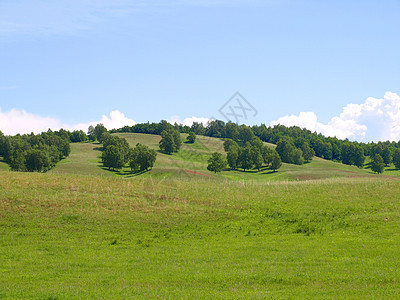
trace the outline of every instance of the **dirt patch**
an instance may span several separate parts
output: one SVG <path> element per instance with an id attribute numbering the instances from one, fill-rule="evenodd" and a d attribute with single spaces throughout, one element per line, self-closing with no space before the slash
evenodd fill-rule
<path id="1" fill-rule="evenodd" d="M 199 175 L 209 177 L 211 177 L 211 175 L 202 173 L 200 172 L 195 171 L 191 170 L 186 170 L 184 171 L 190 174 Z"/>
<path id="2" fill-rule="evenodd" d="M 345 173 L 356 174 L 357 172 L 345 170 L 337 169 L 330 168 L 326 170 L 331 170 Z"/>

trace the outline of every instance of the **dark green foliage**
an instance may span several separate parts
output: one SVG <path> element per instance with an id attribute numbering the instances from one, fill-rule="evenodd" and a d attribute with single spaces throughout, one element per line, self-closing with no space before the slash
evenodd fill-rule
<path id="1" fill-rule="evenodd" d="M 31 171 L 46 172 L 55 166 L 57 162 L 69 155 L 71 150 L 70 145 L 70 136 L 67 131 L 62 129 L 58 132 L 53 132 L 50 130 L 37 135 L 33 134 L 27 135 L 6 136 L 0 135 L 0 148 L 1 154 L 5 160 L 10 166 L 12 171 Z"/>
<path id="2" fill-rule="evenodd" d="M 156 160 L 157 153 L 154 149 L 150 149 L 148 146 L 138 143 L 134 149 L 130 149 L 129 162 L 129 164 L 131 168 L 131 170 L 136 172 L 138 170 L 142 171 L 150 169 L 153 167 Z"/>
<path id="3" fill-rule="evenodd" d="M 392 154 L 389 148 L 390 147 L 385 147 L 382 152 L 381 156 L 386 166 L 388 166 L 392 161 Z"/>
<path id="4" fill-rule="evenodd" d="M 305 161 L 310 162 L 315 154 L 314 150 L 311 148 L 307 142 L 305 142 L 301 147 L 302 153 L 303 151 L 303 156 Z"/>
<path id="5" fill-rule="evenodd" d="M 385 165 L 385 164 L 382 157 L 378 154 L 376 154 L 373 159 L 372 163 L 371 164 L 371 170 L 376 173 L 381 174 L 379 173 L 383 173 Z"/>
<path id="6" fill-rule="evenodd" d="M 397 169 L 400 169 L 400 148 L 398 148 L 394 151 L 393 155 L 392 160 L 394 164 Z"/>
<path id="7" fill-rule="evenodd" d="M 38 149 L 29 149 L 25 154 L 25 162 L 26 170 L 31 172 L 35 171 L 40 172 L 45 172 L 50 169 L 51 163 L 51 161 L 49 153 L 44 150 Z"/>
<path id="8" fill-rule="evenodd" d="M 231 147 L 230 147 L 228 152 L 227 153 L 227 161 L 230 168 L 234 170 L 238 168 L 239 164 L 239 147 L 237 146 L 233 146 Z"/>
<path id="9" fill-rule="evenodd" d="M 187 138 L 187 142 L 190 143 L 194 143 L 196 139 L 196 137 L 195 133 L 191 131 L 190 133 L 189 131 L 189 134 Z"/>
<path id="10" fill-rule="evenodd" d="M 253 167 L 253 163 L 251 149 L 252 148 L 250 144 L 248 142 L 247 145 L 244 147 L 240 148 L 239 153 L 239 166 L 245 171 L 247 170 L 245 169 L 250 169 Z"/>
<path id="11" fill-rule="evenodd" d="M 83 142 L 88 140 L 88 138 L 86 134 L 81 130 L 76 130 L 74 131 L 73 131 L 70 137 L 71 142 L 75 143 L 79 142 Z"/>
<path id="12" fill-rule="evenodd" d="M 272 155 L 270 167 L 274 172 L 281 167 L 282 163 L 281 159 L 278 153 L 275 150 Z"/>
<path id="13" fill-rule="evenodd" d="M 99 142 L 103 142 L 101 140 L 101 138 L 103 134 L 103 133 L 107 132 L 107 131 L 106 127 L 103 124 L 99 123 L 101 124 L 97 124 L 94 129 L 93 133 L 95 137 L 95 139 L 99 141 Z"/>
<path id="14" fill-rule="evenodd" d="M 236 140 L 239 138 L 239 128 L 237 124 L 230 122 L 229 121 L 226 125 L 225 130 L 225 137 L 229 139 Z"/>
<path id="15" fill-rule="evenodd" d="M 304 163 L 303 153 L 302 153 L 301 149 L 297 149 L 291 139 L 286 138 L 282 138 L 278 143 L 276 149 L 276 150 L 281 158 L 282 161 L 288 163 L 296 164 L 300 165 Z"/>
<path id="16" fill-rule="evenodd" d="M 355 165 L 359 167 L 362 167 L 365 160 L 364 152 L 362 147 L 360 145 L 356 145 L 348 142 L 342 145 L 341 155 L 342 161 L 345 164 L 351 165 Z"/>
<path id="17" fill-rule="evenodd" d="M 240 127 L 239 125 L 239 139 L 244 143 L 248 142 L 252 140 L 254 136 L 254 134 L 250 127 L 249 127 L 245 125 L 241 125 Z"/>
<path id="18" fill-rule="evenodd" d="M 208 164 L 207 169 L 215 173 L 220 172 L 226 167 L 226 161 L 222 154 L 218 152 L 214 152 L 208 161 Z"/>
<path id="19" fill-rule="evenodd" d="M 261 154 L 261 152 L 259 148 L 255 146 L 251 146 L 250 152 L 252 163 L 256 169 L 258 169 L 260 172 L 260 169 L 263 163 L 263 158 Z"/>
<path id="20" fill-rule="evenodd" d="M 174 152 L 178 152 L 182 144 L 181 138 L 179 132 L 173 129 L 169 130 L 164 130 L 161 134 L 162 139 L 159 143 L 160 150 L 165 153 L 167 154 L 171 154 Z"/>
<path id="21" fill-rule="evenodd" d="M 103 166 L 113 170 L 117 169 L 121 169 L 124 165 L 124 156 L 121 152 L 118 146 L 112 145 L 108 145 L 110 146 L 107 146 L 102 154 L 102 156 Z"/>
<path id="22" fill-rule="evenodd" d="M 231 146 L 238 147 L 238 145 L 234 140 L 230 139 L 225 139 L 224 144 L 224 148 L 225 152 L 228 152 L 231 147 Z"/>

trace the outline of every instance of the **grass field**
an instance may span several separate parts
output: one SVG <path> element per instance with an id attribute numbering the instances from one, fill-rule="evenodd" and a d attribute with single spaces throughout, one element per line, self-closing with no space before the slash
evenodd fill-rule
<path id="1" fill-rule="evenodd" d="M 341 178 L 302 182 L 263 183 L 259 182 L 217 182 L 209 178 L 176 181 L 141 178 L 126 179 L 122 177 L 11 173 L 2 172 L 0 184 L 0 295 L 4 298 L 64 299 L 77 298 L 285 298 L 400 298 L 400 250 L 399 227 L 400 207 L 400 184 L 399 180 L 360 178 Z"/>
<path id="2" fill-rule="evenodd" d="M 284 165 L 276 174 L 266 170 L 259 172 L 224 171 L 216 175 L 206 170 L 206 161 L 212 151 L 223 151 L 222 140 L 199 137 L 194 145 L 184 144 L 180 153 L 169 155 L 159 153 L 153 171 L 138 175 L 125 169 L 120 172 L 111 172 L 101 167 L 99 145 L 90 143 L 72 144 L 71 155 L 46 174 L 8 172 L 7 164 L 0 162 L 0 275 L 0 299 L 85 299 L 168 298 L 223 299 L 231 298 L 276 299 L 332 298 L 337 299 L 387 299 L 400 298 L 400 182 L 396 170 L 387 172 L 386 176 L 374 175 L 370 171 L 316 158 L 304 166 Z M 132 146 L 140 142 L 157 149 L 159 136 L 137 134 L 122 134 Z"/>

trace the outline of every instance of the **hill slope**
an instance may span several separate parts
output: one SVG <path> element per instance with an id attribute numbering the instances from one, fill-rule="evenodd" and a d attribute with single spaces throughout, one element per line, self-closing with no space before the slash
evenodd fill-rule
<path id="1" fill-rule="evenodd" d="M 308 180 L 329 178 L 336 177 L 357 177 L 374 176 L 369 170 L 356 168 L 358 167 L 349 166 L 315 157 L 312 162 L 301 166 L 289 164 L 284 164 L 278 172 L 273 172 L 264 168 L 260 173 L 252 170 L 246 172 L 226 170 L 221 173 L 216 175 L 207 170 L 207 161 L 212 152 L 218 151 L 224 153 L 223 146 L 223 142 L 221 139 L 198 136 L 194 144 L 184 144 L 179 152 L 171 155 L 167 155 L 160 152 L 158 154 L 156 163 L 152 171 L 147 173 L 141 174 L 140 176 L 156 178 L 168 178 L 173 177 L 178 178 L 209 177 L 218 180 L 230 179 L 231 180 L 254 180 L 258 181 L 291 180 Z M 119 172 L 112 173 L 101 168 L 99 147 L 102 145 L 85 143 L 83 144 L 72 144 L 72 152 L 70 156 L 55 167 L 52 173 L 61 173 L 89 175 L 118 175 L 128 177 L 139 176 L 131 173 L 129 168 L 125 168 Z M 118 136 L 126 138 L 130 145 L 134 146 L 138 143 L 142 143 L 154 149 L 159 150 L 158 144 L 161 136 L 135 133 L 119 133 Z M 183 142 L 186 138 L 186 133 L 181 135 Z"/>

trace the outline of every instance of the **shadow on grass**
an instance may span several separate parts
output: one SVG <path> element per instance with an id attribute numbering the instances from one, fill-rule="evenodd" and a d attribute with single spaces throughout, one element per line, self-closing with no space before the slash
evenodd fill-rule
<path id="1" fill-rule="evenodd" d="M 146 173 L 152 171 L 150 170 L 146 170 L 140 171 L 134 172 L 136 171 L 122 170 L 116 170 L 110 169 L 106 167 L 99 165 L 100 168 L 108 172 L 114 173 L 115 175 L 127 177 L 135 177 Z"/>

